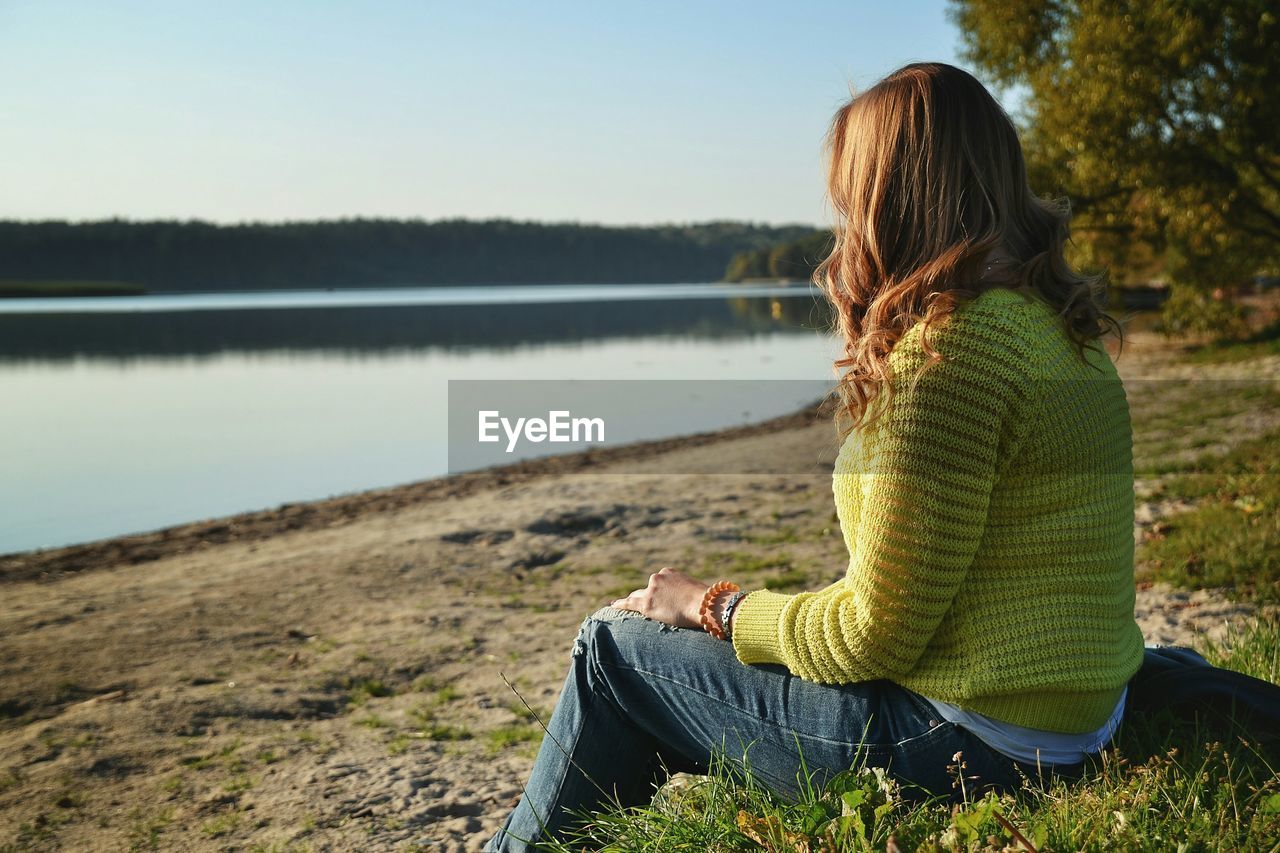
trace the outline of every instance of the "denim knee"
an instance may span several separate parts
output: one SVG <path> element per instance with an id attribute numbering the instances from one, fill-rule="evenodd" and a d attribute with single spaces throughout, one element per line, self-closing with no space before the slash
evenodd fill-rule
<path id="1" fill-rule="evenodd" d="M 611 606 L 605 606 L 585 618 L 581 624 L 571 651 L 571 660 L 587 653 L 593 647 L 596 633 L 604 626 L 613 623 L 630 619 L 645 619 L 646 617 L 634 611 L 617 609 Z"/>

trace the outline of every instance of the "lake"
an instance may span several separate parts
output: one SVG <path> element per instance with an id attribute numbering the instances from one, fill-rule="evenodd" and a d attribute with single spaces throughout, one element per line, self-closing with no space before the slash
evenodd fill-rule
<path id="1" fill-rule="evenodd" d="M 421 480 L 450 472 L 447 410 L 450 383 L 483 380 L 641 380 L 700 381 L 698 397 L 713 383 L 719 398 L 714 408 L 670 402 L 628 437 L 657 438 L 763 420 L 810 403 L 813 387 L 827 387 L 838 345 L 824 332 L 820 298 L 807 287 L 688 285 L 524 286 L 200 294 L 0 301 L 0 433 L 6 445 L 0 460 L 0 553 L 86 541 L 250 510 Z M 801 380 L 774 384 L 781 391 L 762 394 L 753 381 Z M 544 444 L 524 455 L 550 452 Z"/>

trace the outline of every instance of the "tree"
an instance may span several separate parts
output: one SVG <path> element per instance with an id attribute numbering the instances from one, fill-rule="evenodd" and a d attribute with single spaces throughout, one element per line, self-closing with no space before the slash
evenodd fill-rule
<path id="1" fill-rule="evenodd" d="M 769 275 L 779 279 L 807 279 L 812 273 L 812 266 L 807 265 L 802 246 L 798 243 L 792 242 L 778 245 L 769 252 L 767 262 Z"/>
<path id="2" fill-rule="evenodd" d="M 769 249 L 757 249 L 738 253 L 732 257 L 724 277 L 725 282 L 741 282 L 748 279 L 765 277 L 768 273 L 767 265 L 769 253 Z"/>
<path id="3" fill-rule="evenodd" d="M 1015 88 L 1026 97 L 1018 116 L 1033 184 L 1040 193 L 1068 196 L 1076 213 L 1074 228 L 1091 258 L 1123 270 L 1134 265 L 1133 247 L 1155 249 L 1173 286 L 1187 289 L 1174 304 L 1194 303 L 1214 288 L 1280 269 L 1280 102 L 1270 92 L 1280 75 L 1280 24 L 1269 0 L 953 0 L 950 13 L 962 31 L 965 58 L 1002 88 Z"/>
<path id="4" fill-rule="evenodd" d="M 799 239 L 778 243 L 772 246 L 738 253 L 731 259 L 724 276 L 724 281 L 739 282 L 752 278 L 770 277 L 779 279 L 806 280 L 811 278 L 820 262 L 831 252 L 833 245 L 833 234 L 828 228 L 813 232 Z"/>

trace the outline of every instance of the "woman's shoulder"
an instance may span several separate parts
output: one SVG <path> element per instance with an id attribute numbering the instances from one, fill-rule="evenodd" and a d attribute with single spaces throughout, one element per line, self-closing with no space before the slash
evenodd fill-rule
<path id="1" fill-rule="evenodd" d="M 1048 327 L 1059 325 L 1058 313 L 1040 293 L 1030 288 L 1014 288 L 1001 286 L 987 289 L 958 305 L 953 312 L 954 322 L 977 328 L 1005 329 L 1010 331 L 1029 330 L 1038 334 Z"/>
<path id="2" fill-rule="evenodd" d="M 913 355 L 926 359 L 926 349 L 934 349 L 946 360 L 969 362 L 993 361 L 1026 366 L 1035 361 L 1037 353 L 1044 353 L 1058 344 L 1058 338 L 1066 336 L 1061 321 L 1051 306 L 1034 291 L 999 287 L 989 289 L 957 304 L 950 314 L 927 328 L 918 323 L 900 341 L 902 351 L 897 355 L 914 361 Z"/>

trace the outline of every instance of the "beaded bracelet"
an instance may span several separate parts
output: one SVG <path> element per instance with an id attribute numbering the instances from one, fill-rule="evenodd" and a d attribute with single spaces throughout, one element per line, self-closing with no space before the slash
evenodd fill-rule
<path id="1" fill-rule="evenodd" d="M 725 632 L 712 613 L 712 606 L 716 598 L 722 593 L 728 591 L 737 592 L 741 588 L 736 584 L 725 581 L 719 581 L 709 587 L 704 595 L 700 606 L 699 617 L 700 625 L 710 634 L 717 639 L 725 640 Z"/>
<path id="2" fill-rule="evenodd" d="M 726 641 L 732 639 L 731 621 L 732 613 L 741 601 L 748 593 L 741 591 L 737 591 L 730 595 L 725 605 L 722 614 L 721 621 Z"/>

